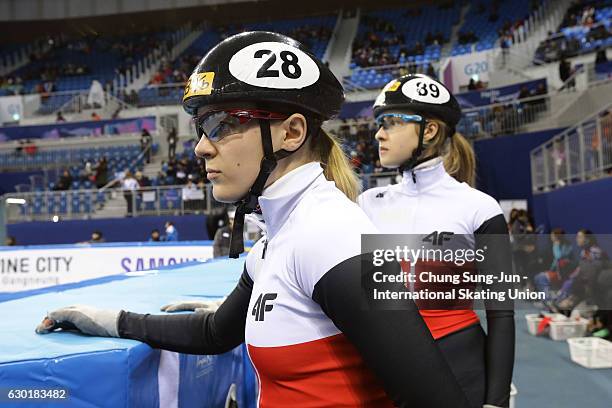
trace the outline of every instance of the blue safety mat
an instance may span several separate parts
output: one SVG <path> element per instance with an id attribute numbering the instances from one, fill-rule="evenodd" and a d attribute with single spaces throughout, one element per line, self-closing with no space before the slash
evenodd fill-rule
<path id="1" fill-rule="evenodd" d="M 115 280 L 95 280 L 58 291 L 50 288 L 41 293 L 0 303 L 0 390 L 8 387 L 65 388 L 68 392 L 68 403 L 61 406 L 88 407 L 159 407 L 158 378 L 161 352 L 137 341 L 94 337 L 69 333 L 55 333 L 47 335 L 38 335 L 33 331 L 47 311 L 74 304 L 85 304 L 101 308 L 122 309 L 140 313 L 159 313 L 159 306 L 169 302 L 189 298 L 210 299 L 225 296 L 234 288 L 242 272 L 244 259 L 219 261 L 180 267 L 169 268 L 147 275 Z M 177 361 L 180 371 L 180 385 L 178 389 L 178 406 L 223 407 L 229 386 L 235 382 L 240 407 L 254 405 L 255 379 L 243 345 L 230 352 L 219 356 L 197 356 L 179 355 Z M 15 404 L 20 407 L 41 406 L 41 402 L 29 401 Z M 8 406 L 6 401 L 0 394 L 0 406 Z"/>

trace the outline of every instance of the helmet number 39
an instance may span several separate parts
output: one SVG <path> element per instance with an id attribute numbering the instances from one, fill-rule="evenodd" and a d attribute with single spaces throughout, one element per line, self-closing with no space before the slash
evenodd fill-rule
<path id="1" fill-rule="evenodd" d="M 243 82 L 260 87 L 278 89 L 300 89 L 313 84 L 318 80 L 320 74 L 318 66 L 310 56 L 302 51 L 286 43 L 274 42 L 265 42 L 250 45 L 240 50 L 230 59 L 229 70 L 232 75 Z"/>
<path id="2" fill-rule="evenodd" d="M 437 85 L 432 83 L 429 84 L 429 87 L 427 86 L 428 85 L 421 82 L 417 82 L 418 94 L 421 96 L 427 96 L 429 92 L 430 90 L 432 97 L 437 98 L 439 95 L 439 89 Z"/>
<path id="3" fill-rule="evenodd" d="M 420 102 L 435 104 L 444 104 L 450 100 L 450 94 L 445 88 L 429 77 L 421 76 L 407 81 L 402 87 L 402 91 L 406 97 L 407 97 Z"/>

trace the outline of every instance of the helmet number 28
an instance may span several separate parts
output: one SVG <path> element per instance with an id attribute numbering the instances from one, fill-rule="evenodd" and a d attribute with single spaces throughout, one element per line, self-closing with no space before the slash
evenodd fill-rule
<path id="1" fill-rule="evenodd" d="M 320 75 L 319 67 L 311 56 L 297 47 L 281 42 L 265 41 L 249 45 L 237 51 L 231 58 L 228 65 L 230 73 L 241 82 L 258 87 L 272 89 L 301 89 L 316 83 Z"/>
<path id="2" fill-rule="evenodd" d="M 280 52 L 280 57 L 283 62 L 281 66 L 281 70 L 284 76 L 290 79 L 297 79 L 301 77 L 302 72 L 298 62 L 298 58 L 296 54 L 290 51 L 285 50 Z M 273 66 L 277 59 L 276 54 L 270 50 L 266 49 L 256 50 L 254 54 L 254 58 L 262 58 L 267 55 L 269 55 L 269 57 L 263 64 L 257 72 L 256 78 L 279 77 L 279 70 L 269 69 Z"/>

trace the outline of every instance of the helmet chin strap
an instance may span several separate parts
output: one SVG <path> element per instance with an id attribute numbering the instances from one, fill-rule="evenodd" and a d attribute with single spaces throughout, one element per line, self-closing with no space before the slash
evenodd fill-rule
<path id="1" fill-rule="evenodd" d="M 231 234 L 229 258 L 238 258 L 239 255 L 244 252 L 244 241 L 243 236 L 245 215 L 251 213 L 257 209 L 258 205 L 258 199 L 264 190 L 266 181 L 277 165 L 278 161 L 298 151 L 305 143 L 307 139 L 307 134 L 301 145 L 294 151 L 281 150 L 274 152 L 272 142 L 270 120 L 259 120 L 259 124 L 261 133 L 261 138 L 264 154 L 260 166 L 260 170 L 254 183 L 247 194 L 239 201 L 234 204 L 237 206 Z"/>
<path id="2" fill-rule="evenodd" d="M 424 148 L 424 141 L 425 121 L 423 118 L 423 121 L 419 122 L 419 135 L 418 146 L 413 152 L 410 158 L 400 165 L 399 169 L 400 173 L 405 173 L 403 172 L 409 171 L 420 164 L 432 159 L 439 155 L 432 155 L 424 157 L 420 157 L 423 152 Z M 450 128 L 449 138 L 452 138 L 455 132 L 455 127 Z M 413 181 L 416 182 L 415 177 L 413 173 Z"/>
<path id="3" fill-rule="evenodd" d="M 424 150 L 424 144 L 425 118 L 419 122 L 419 128 L 418 143 L 417 147 L 413 151 L 411 157 L 399 166 L 399 171 L 402 173 L 410 170 L 419 164 L 431 158 L 425 158 L 421 159 L 419 158 Z"/>

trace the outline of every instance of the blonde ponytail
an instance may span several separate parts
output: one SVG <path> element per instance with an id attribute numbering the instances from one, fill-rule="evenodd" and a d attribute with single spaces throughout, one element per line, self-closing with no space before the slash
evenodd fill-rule
<path id="1" fill-rule="evenodd" d="M 475 186 L 475 172 L 476 162 L 474 150 L 466 138 L 459 133 L 455 133 L 451 138 L 450 147 L 449 151 L 444 156 L 444 165 L 447 172 L 457 180 L 460 182 L 464 182 L 473 187 Z"/>
<path id="2" fill-rule="evenodd" d="M 476 161 L 473 149 L 467 139 L 456 131 L 451 138 L 449 134 L 450 130 L 445 123 L 437 119 L 428 119 L 438 124 L 438 132 L 433 139 L 426 143 L 423 157 L 434 156 L 442 156 L 447 173 L 460 182 L 464 182 L 473 187 L 475 186 L 476 170 Z M 451 139 L 448 143 L 446 139 Z"/>
<path id="3" fill-rule="evenodd" d="M 324 167 L 324 174 L 327 180 L 334 181 L 337 188 L 341 190 L 350 200 L 355 202 L 361 190 L 359 178 L 353 169 L 339 142 L 334 136 L 329 134 L 322 129 L 320 129 L 317 137 L 310 139 L 315 146 L 312 150 L 317 153 L 316 160 L 321 162 Z"/>

